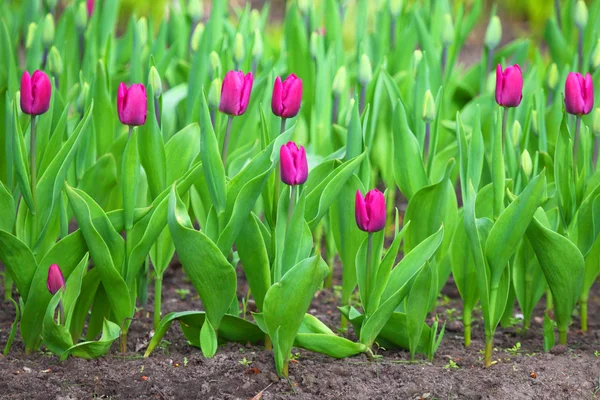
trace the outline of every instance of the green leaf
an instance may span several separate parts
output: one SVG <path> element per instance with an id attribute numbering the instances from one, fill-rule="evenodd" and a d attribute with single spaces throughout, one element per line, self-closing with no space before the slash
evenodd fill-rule
<path id="1" fill-rule="evenodd" d="M 8 232 L 0 230 L 0 259 L 7 269 L 21 295 L 25 301 L 27 300 L 31 284 L 37 267 L 37 263 L 35 257 L 26 244 L 21 241 L 15 236 Z"/>
<path id="2" fill-rule="evenodd" d="M 156 119 L 155 108 L 154 88 L 149 84 L 147 87 L 147 114 L 149 117 L 145 125 L 141 128 L 142 132 L 138 141 L 138 150 L 141 163 L 146 173 L 148 184 L 152 198 L 156 198 L 171 182 L 167 184 L 167 179 L 168 167 L 165 146 L 163 142 L 163 138 L 160 127 Z M 194 149 L 190 143 L 190 149 Z"/>
<path id="3" fill-rule="evenodd" d="M 408 295 L 406 305 L 407 324 L 409 333 L 409 346 L 411 359 L 413 359 L 418 347 L 422 333 L 423 323 L 431 306 L 431 302 L 432 292 L 437 293 L 437 282 L 435 282 L 435 276 L 431 265 L 428 261 L 416 277 Z"/>
<path id="4" fill-rule="evenodd" d="M 100 58 L 96 65 L 95 78 L 92 90 L 94 101 L 96 105 L 92 115 L 92 121 L 95 138 L 97 153 L 98 157 L 106 154 L 109 150 L 115 135 L 115 126 L 117 122 L 115 117 L 117 113 L 114 107 L 114 99 L 110 94 L 108 78 L 109 78 L 104 61 Z"/>
<path id="5" fill-rule="evenodd" d="M 560 213 L 563 226 L 565 227 L 569 225 L 575 211 L 576 205 L 576 194 L 573 170 L 574 166 L 573 155 L 573 145 L 567 125 L 567 114 L 564 112 L 557 139 L 554 157 L 554 177 Z"/>
<path id="6" fill-rule="evenodd" d="M 367 350 L 367 346 L 361 343 L 357 343 L 342 337 L 331 334 L 309 333 L 298 333 L 295 338 L 294 346 L 302 348 L 327 355 L 334 358 L 344 358 L 365 352 Z"/>
<path id="7" fill-rule="evenodd" d="M 544 313 L 543 329 L 544 351 L 548 352 L 554 347 L 555 341 L 554 325 L 552 319 L 549 317 L 547 312 Z"/>
<path id="8" fill-rule="evenodd" d="M 35 210 L 31 188 L 30 181 L 30 172 L 28 166 L 28 158 L 18 115 L 18 102 L 15 97 L 13 104 L 13 124 L 14 134 L 13 138 L 14 152 L 14 159 L 17 182 L 21 191 L 24 200 L 29 210 Z"/>

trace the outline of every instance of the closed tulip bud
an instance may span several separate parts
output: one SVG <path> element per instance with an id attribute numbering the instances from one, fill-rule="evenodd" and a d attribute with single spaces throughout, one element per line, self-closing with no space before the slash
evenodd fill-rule
<path id="1" fill-rule="evenodd" d="M 275 80 L 272 97 L 272 112 L 276 115 L 283 118 L 294 118 L 299 112 L 302 100 L 302 80 L 294 74 L 290 74 L 283 82 L 279 76 Z"/>
<path id="2" fill-rule="evenodd" d="M 435 116 L 435 103 L 431 91 L 428 89 L 425 94 L 425 98 L 424 98 L 422 118 L 426 123 L 430 123 L 434 120 Z"/>
<path id="3" fill-rule="evenodd" d="M 250 27 L 251 31 L 255 31 L 257 29 L 261 29 L 261 15 L 259 11 L 257 9 L 253 9 L 251 12 L 250 19 Z"/>
<path id="4" fill-rule="evenodd" d="M 191 49 L 195 52 L 198 50 L 202 36 L 204 32 L 205 27 L 203 23 L 198 23 L 194 29 L 190 41 Z"/>
<path id="5" fill-rule="evenodd" d="M 319 46 L 319 36 L 317 32 L 313 31 L 311 34 L 310 39 L 310 52 L 312 59 L 317 59 Z"/>
<path id="6" fill-rule="evenodd" d="M 526 149 L 522 152 L 521 157 L 521 166 L 526 176 L 529 177 L 531 176 L 533 170 L 533 166 L 531 157 L 527 149 Z"/>
<path id="7" fill-rule="evenodd" d="M 455 31 L 453 22 L 451 14 L 448 13 L 444 15 L 442 30 L 442 44 L 447 47 L 451 45 L 454 41 Z"/>
<path id="8" fill-rule="evenodd" d="M 306 182 L 308 175 L 308 164 L 305 150 L 303 146 L 298 147 L 296 143 L 290 141 L 286 144 L 281 146 L 280 151 L 280 159 L 281 181 L 288 185 L 293 186 L 302 184 Z"/>
<path id="9" fill-rule="evenodd" d="M 237 33 L 235 37 L 235 39 L 233 49 L 233 58 L 235 62 L 239 64 L 240 63 L 244 61 L 245 55 L 244 39 L 241 33 Z"/>
<path id="10" fill-rule="evenodd" d="M 88 18 L 91 17 L 94 11 L 95 5 L 95 0 L 87 0 L 86 2 L 86 6 Z"/>
<path id="11" fill-rule="evenodd" d="M 31 115 L 40 115 L 45 113 L 49 108 L 52 90 L 52 85 L 47 75 L 41 71 L 37 70 L 30 76 L 29 72 L 25 71 L 22 76 L 20 90 L 20 105 L 23 113 Z"/>
<path id="12" fill-rule="evenodd" d="M 585 115 L 590 113 L 593 107 L 594 101 L 594 92 L 593 83 L 590 73 L 586 74 L 585 78 L 579 73 L 570 72 L 567 78 L 565 86 L 565 108 L 568 113 L 576 115 Z"/>
<path id="13" fill-rule="evenodd" d="M 358 77 L 359 82 L 362 86 L 366 86 L 372 79 L 373 74 L 372 69 L 371 63 L 369 58 L 366 54 L 362 54 L 359 64 Z"/>
<path id="14" fill-rule="evenodd" d="M 145 124 L 147 112 L 147 99 L 145 86 L 142 84 L 133 84 L 128 88 L 122 81 L 118 89 L 117 104 L 118 116 L 122 124 L 132 126 L 140 126 Z"/>
<path id="15" fill-rule="evenodd" d="M 48 59 L 48 66 L 51 73 L 56 76 L 61 75 L 63 71 L 63 65 L 61 56 L 56 47 L 53 45 L 49 52 Z"/>
<path id="16" fill-rule="evenodd" d="M 264 46 L 262 36 L 259 29 L 254 30 L 254 41 L 252 51 L 252 57 L 255 59 L 259 59 L 263 56 Z"/>
<path id="17" fill-rule="evenodd" d="M 511 136 L 514 147 L 517 147 L 519 143 L 521 135 L 522 135 L 522 129 L 521 125 L 518 120 L 515 120 L 512 129 Z"/>
<path id="18" fill-rule="evenodd" d="M 576 26 L 581 30 L 585 29 L 588 23 L 588 10 L 586 4 L 584 0 L 578 0 L 575 6 L 574 19 Z"/>
<path id="19" fill-rule="evenodd" d="M 65 281 L 62 272 L 60 268 L 57 264 L 51 264 L 48 271 L 47 284 L 47 288 L 49 292 L 53 295 L 55 294 L 65 286 Z"/>
<path id="20" fill-rule="evenodd" d="M 500 106 L 507 107 L 517 107 L 520 103 L 522 99 L 522 94 L 523 80 L 521 71 L 519 65 L 517 64 L 508 67 L 503 71 L 499 63 L 496 69 L 496 82 L 495 97 L 496 101 Z"/>
<path id="21" fill-rule="evenodd" d="M 500 19 L 498 16 L 494 15 L 490 20 L 485 35 L 484 42 L 487 48 L 492 50 L 496 48 L 500 43 L 502 36 L 502 27 Z"/>
<path id="22" fill-rule="evenodd" d="M 53 11 L 55 9 L 57 2 L 57 0 L 45 0 L 45 3 L 48 10 Z"/>
<path id="23" fill-rule="evenodd" d="M 355 201 L 355 217 L 358 227 L 363 231 L 372 233 L 384 229 L 386 222 L 386 207 L 384 195 L 378 189 L 374 189 L 369 191 L 364 198 L 359 190 L 357 191 Z"/>
<path id="24" fill-rule="evenodd" d="M 403 1 L 401 0 L 390 0 L 389 5 L 389 10 L 393 17 L 398 17 L 402 10 L 403 6 Z"/>
<path id="25" fill-rule="evenodd" d="M 600 136 L 600 108 L 596 108 L 594 112 L 593 127 L 593 134 L 596 136 Z"/>
<path id="26" fill-rule="evenodd" d="M 299 11 L 304 15 L 305 15 L 308 13 L 310 5 L 310 0 L 298 0 L 298 3 L 297 1 Z"/>
<path id="27" fill-rule="evenodd" d="M 539 131 L 538 119 L 538 115 L 537 110 L 532 110 L 531 121 L 532 121 L 532 125 L 531 125 L 533 133 L 536 135 L 538 135 Z"/>
<path id="28" fill-rule="evenodd" d="M 148 25 L 147 21 L 145 17 L 141 17 L 137 22 L 137 28 L 139 41 L 141 46 L 143 47 L 146 45 L 148 38 Z"/>
<path id="29" fill-rule="evenodd" d="M 252 73 L 245 74 L 241 71 L 229 71 L 225 76 L 221 89 L 221 96 L 219 110 L 223 113 L 233 116 L 238 116 L 244 114 L 248 106 L 253 84 L 253 77 Z"/>
<path id="30" fill-rule="evenodd" d="M 161 95 L 163 90 L 162 85 L 162 83 L 160 75 L 157 69 L 153 66 L 152 66 L 150 70 L 148 79 L 149 83 L 152 87 L 154 95 L 154 97 L 159 98 Z"/>
<path id="31" fill-rule="evenodd" d="M 203 16 L 204 11 L 202 1 L 200 0 L 189 0 L 188 6 L 187 8 L 187 12 L 192 21 L 197 22 L 201 20 Z"/>
<path id="32" fill-rule="evenodd" d="M 26 41 L 26 49 L 29 49 L 33 43 L 36 33 L 37 29 L 37 25 L 35 22 L 31 22 L 28 27 L 28 31 Z"/>
<path id="33" fill-rule="evenodd" d="M 598 40 L 593 53 L 591 62 L 592 66 L 594 69 L 598 69 L 600 66 L 600 39 Z"/>
<path id="34" fill-rule="evenodd" d="M 553 90 L 555 89 L 558 83 L 559 78 L 559 74 L 557 65 L 554 63 L 549 67 L 547 79 L 547 84 L 550 89 Z"/>
<path id="35" fill-rule="evenodd" d="M 212 77 L 220 77 L 221 75 L 221 68 L 222 70 L 221 61 L 219 55 L 217 52 L 214 51 L 210 53 L 209 58 L 210 62 L 209 67 L 209 72 Z"/>
<path id="36" fill-rule="evenodd" d="M 208 103 L 210 109 L 216 109 L 219 107 L 221 96 L 221 92 L 222 82 L 220 78 L 215 78 L 212 82 L 208 94 Z"/>
<path id="37" fill-rule="evenodd" d="M 77 99 L 76 105 L 78 110 L 84 110 L 89 94 L 90 88 L 89 84 L 87 82 L 83 82 L 83 84 L 81 84 L 80 89 L 79 95 Z"/>
<path id="38" fill-rule="evenodd" d="M 88 19 L 91 14 L 92 13 L 88 13 L 89 7 L 84 3 L 82 2 L 78 5 L 75 16 L 75 21 L 76 27 L 79 32 L 83 32 L 86 28 L 88 23 Z"/>
<path id="39" fill-rule="evenodd" d="M 423 57 L 423 54 L 421 50 L 418 49 L 413 52 L 412 63 L 412 68 L 413 76 L 415 76 L 416 77 L 418 69 Z"/>
<path id="40" fill-rule="evenodd" d="M 49 13 L 46 16 L 44 20 L 42 41 L 44 48 L 49 48 L 52 44 L 54 40 L 55 34 L 55 23 L 53 15 Z"/>
<path id="41" fill-rule="evenodd" d="M 332 88 L 334 95 L 339 97 L 344 93 L 346 89 L 347 79 L 347 74 L 345 66 L 342 65 L 337 71 L 334 77 Z"/>

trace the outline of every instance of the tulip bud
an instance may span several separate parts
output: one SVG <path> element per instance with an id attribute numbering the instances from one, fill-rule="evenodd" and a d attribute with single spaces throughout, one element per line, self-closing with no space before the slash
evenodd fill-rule
<path id="1" fill-rule="evenodd" d="M 558 83 L 559 76 L 558 69 L 558 68 L 555 62 L 549 67 L 547 79 L 547 84 L 550 89 L 553 90 L 555 89 Z"/>
<path id="2" fill-rule="evenodd" d="M 425 123 L 430 123 L 434 120 L 435 116 L 435 103 L 431 91 L 428 89 L 425 94 L 425 98 L 424 99 L 422 117 Z"/>
<path id="3" fill-rule="evenodd" d="M 147 113 L 147 99 L 145 86 L 142 84 L 133 84 L 128 88 L 122 81 L 118 89 L 117 104 L 118 116 L 122 124 L 132 126 L 140 126 L 145 124 Z"/>
<path id="4" fill-rule="evenodd" d="M 83 83 L 80 87 L 80 92 L 76 103 L 77 109 L 81 111 L 85 109 L 86 101 L 89 95 L 90 87 L 88 83 L 87 82 L 83 82 Z"/>
<path id="5" fill-rule="evenodd" d="M 49 108 L 52 90 L 52 85 L 47 75 L 41 71 L 37 70 L 30 76 L 29 72 L 25 71 L 22 76 L 20 90 L 20 104 L 22 112 L 34 116 L 44 114 Z"/>
<path id="6" fill-rule="evenodd" d="M 49 53 L 48 58 L 48 64 L 49 70 L 53 75 L 57 76 L 62 74 L 63 70 L 63 65 L 61 56 L 56 47 L 52 46 Z"/>
<path id="7" fill-rule="evenodd" d="M 308 13 L 310 4 L 310 0 L 298 0 L 297 5 L 298 3 L 298 8 L 301 14 L 305 15 Z"/>
<path id="8" fill-rule="evenodd" d="M 191 49 L 195 52 L 198 50 L 203 33 L 205 28 L 204 24 L 200 23 L 198 23 L 195 28 L 192 34 L 190 42 L 191 46 Z"/>
<path id="9" fill-rule="evenodd" d="M 389 10 L 393 17 L 397 18 L 401 12 L 403 7 L 403 3 L 402 0 L 390 0 L 389 5 Z"/>
<path id="10" fill-rule="evenodd" d="M 357 191 L 355 201 L 355 217 L 358 227 L 363 231 L 372 233 L 384 229 L 386 222 L 386 207 L 384 195 L 378 189 L 374 189 L 369 191 L 364 198 L 359 190 Z"/>
<path id="11" fill-rule="evenodd" d="M 237 33 L 235 37 L 235 39 L 233 49 L 233 58 L 236 63 L 239 64 L 244 60 L 245 56 L 245 52 L 244 41 L 243 37 L 241 33 Z"/>
<path id="12" fill-rule="evenodd" d="M 442 44 L 446 47 L 450 46 L 454 42 L 455 31 L 453 22 L 451 14 L 448 13 L 444 15 L 442 31 Z"/>
<path id="13" fill-rule="evenodd" d="M 296 143 L 290 141 L 286 144 L 281 146 L 280 151 L 280 159 L 281 181 L 288 185 L 293 186 L 302 184 L 306 182 L 308 175 L 308 166 L 305 149 L 302 145 L 298 147 Z"/>
<path id="14" fill-rule="evenodd" d="M 37 23 L 33 22 L 29 24 L 28 28 L 28 32 L 26 40 L 26 49 L 29 49 L 33 43 L 36 34 L 37 28 Z"/>
<path id="15" fill-rule="evenodd" d="M 600 108 L 596 108 L 594 112 L 593 127 L 593 134 L 596 136 L 600 136 Z"/>
<path id="16" fill-rule="evenodd" d="M 212 82 L 209 89 L 208 96 L 208 103 L 210 109 L 216 109 L 219 107 L 221 96 L 221 92 L 222 82 L 220 78 L 215 78 Z"/>
<path id="17" fill-rule="evenodd" d="M 257 29 L 261 29 L 261 20 L 262 18 L 260 12 L 256 9 L 252 9 L 250 17 L 250 29 L 251 31 L 255 31 Z"/>
<path id="18" fill-rule="evenodd" d="M 55 34 L 55 23 L 53 15 L 49 13 L 46 16 L 44 20 L 42 41 L 45 49 L 49 48 L 52 44 L 54 40 Z"/>
<path id="19" fill-rule="evenodd" d="M 78 7 L 76 13 L 75 17 L 75 21 L 76 27 L 79 32 L 83 32 L 86 28 L 88 23 L 88 9 L 85 3 L 81 2 Z"/>
<path id="20" fill-rule="evenodd" d="M 259 59 L 262 57 L 264 49 L 263 41 L 262 36 L 258 28 L 257 30 L 254 30 L 254 41 L 252 51 L 252 55 L 253 59 Z"/>
<path id="21" fill-rule="evenodd" d="M 594 51 L 592 55 L 591 64 L 594 69 L 598 69 L 600 66 L 600 40 L 599 38 L 595 47 Z"/>
<path id="22" fill-rule="evenodd" d="M 302 80 L 294 74 L 290 74 L 283 83 L 279 75 L 275 80 L 272 97 L 272 112 L 276 115 L 282 118 L 294 118 L 298 113 L 301 105 L 302 97 Z"/>
<path id="23" fill-rule="evenodd" d="M 148 25 L 147 21 L 145 17 L 141 17 L 137 22 L 137 29 L 138 33 L 139 43 L 142 48 L 147 44 L 148 36 Z"/>
<path id="24" fill-rule="evenodd" d="M 92 15 L 95 7 L 95 0 L 87 0 L 86 5 L 87 12 L 88 18 L 91 18 Z"/>
<path id="25" fill-rule="evenodd" d="M 532 110 L 531 119 L 532 123 L 531 128 L 532 126 L 532 130 L 535 135 L 538 135 L 539 131 L 538 118 L 537 120 L 538 116 L 537 110 Z"/>
<path id="26" fill-rule="evenodd" d="M 155 98 L 159 98 L 161 95 L 163 90 L 162 85 L 162 83 L 160 75 L 157 69 L 153 66 L 152 66 L 149 73 L 148 81 L 149 83 L 152 87 L 154 95 Z"/>
<path id="27" fill-rule="evenodd" d="M 412 63 L 412 68 L 413 76 L 415 76 L 416 77 L 420 63 L 421 63 L 423 56 L 423 54 L 421 50 L 418 49 L 413 52 Z"/>
<path id="28" fill-rule="evenodd" d="M 521 135 L 522 135 L 522 129 L 521 125 L 518 120 L 515 120 L 512 129 L 511 136 L 514 148 L 515 147 L 517 147 L 519 143 Z"/>
<path id="29" fill-rule="evenodd" d="M 533 170 L 533 166 L 531 157 L 527 149 L 526 149 L 522 152 L 521 157 L 521 166 L 526 176 L 529 177 L 531 176 Z"/>
<path id="30" fill-rule="evenodd" d="M 345 92 L 346 88 L 347 78 L 347 74 L 345 66 L 342 65 L 337 71 L 334 77 L 332 88 L 334 95 L 339 97 Z"/>
<path id="31" fill-rule="evenodd" d="M 495 98 L 498 105 L 505 107 L 517 107 L 520 103 L 522 99 L 522 94 L 523 80 L 521 71 L 519 65 L 517 64 L 508 67 L 503 71 L 499 63 L 496 69 L 496 83 Z"/>
<path id="32" fill-rule="evenodd" d="M 586 28 L 588 21 L 588 10 L 586 4 L 584 0 L 577 0 L 575 7 L 574 18 L 575 24 L 580 30 L 584 30 Z"/>
<path id="33" fill-rule="evenodd" d="M 366 86 L 372 79 L 372 75 L 373 75 L 371 63 L 369 57 L 363 53 L 360 59 L 359 65 L 358 76 L 358 81 L 362 86 Z"/>
<path id="34" fill-rule="evenodd" d="M 594 92 L 593 83 L 590 73 L 586 74 L 585 78 L 579 73 L 570 72 L 567 78 L 565 86 L 565 108 L 568 113 L 576 115 L 585 115 L 590 113 L 593 107 L 594 101 Z"/>
<path id="35" fill-rule="evenodd" d="M 221 70 L 222 68 L 220 58 L 217 52 L 214 51 L 210 53 L 209 57 L 210 61 L 209 70 L 210 75 L 214 78 L 222 76 L 221 75 Z"/>
<path id="36" fill-rule="evenodd" d="M 233 116 L 238 116 L 244 114 L 248 106 L 253 83 L 253 77 L 252 73 L 245 74 L 241 71 L 229 71 L 224 78 L 221 90 L 221 96 L 219 110 L 223 113 Z"/>
<path id="37" fill-rule="evenodd" d="M 53 295 L 55 294 L 65 286 L 65 281 L 62 272 L 60 268 L 57 264 L 51 264 L 48 271 L 47 284 L 47 288 L 49 292 Z"/>
<path id="38" fill-rule="evenodd" d="M 197 22 L 201 20 L 203 16 L 204 8 L 203 10 L 203 5 L 201 0 L 189 0 L 187 10 L 187 12 L 192 21 Z"/>
<path id="39" fill-rule="evenodd" d="M 319 46 L 319 36 L 317 32 L 313 31 L 311 34 L 310 39 L 310 53 L 313 60 L 317 59 Z"/>
<path id="40" fill-rule="evenodd" d="M 500 19 L 498 16 L 494 15 L 490 20 L 486 31 L 485 36 L 484 42 L 487 48 L 491 50 L 495 49 L 499 44 L 501 40 L 502 36 L 502 28 Z"/>
<path id="41" fill-rule="evenodd" d="M 57 2 L 57 0 L 45 0 L 45 3 L 48 10 L 53 11 L 55 9 Z"/>

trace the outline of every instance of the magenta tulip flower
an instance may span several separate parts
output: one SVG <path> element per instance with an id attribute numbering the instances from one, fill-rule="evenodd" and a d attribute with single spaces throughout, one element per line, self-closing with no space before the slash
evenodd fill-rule
<path id="1" fill-rule="evenodd" d="M 384 195 L 378 189 L 369 190 L 364 199 L 359 189 L 356 194 L 355 213 L 356 222 L 360 230 L 367 232 L 376 232 L 384 229 L 386 222 L 386 207 Z"/>
<path id="2" fill-rule="evenodd" d="M 308 167 L 306 153 L 303 146 L 298 147 L 296 143 L 290 141 L 290 142 L 280 147 L 281 180 L 286 184 L 293 186 L 302 184 L 306 182 L 308 175 Z"/>
<path id="3" fill-rule="evenodd" d="M 585 77 L 585 78 L 579 73 L 570 72 L 567 78 L 565 86 L 565 108 L 568 113 L 576 115 L 585 115 L 590 113 L 593 108 L 594 102 L 594 91 L 592 77 L 588 72 Z"/>
<path id="4" fill-rule="evenodd" d="M 91 17 L 93 13 L 95 5 L 95 0 L 87 0 L 86 7 L 87 5 L 87 9 L 88 17 Z"/>
<path id="5" fill-rule="evenodd" d="M 252 73 L 245 74 L 241 71 L 228 71 L 224 79 L 221 89 L 221 96 L 219 108 L 220 111 L 231 116 L 238 116 L 244 114 L 248 106 L 253 83 L 253 77 Z"/>
<path id="6" fill-rule="evenodd" d="M 59 290 L 65 286 L 65 281 L 62 272 L 60 268 L 57 264 L 52 264 L 49 268 L 47 282 L 47 289 L 52 295 L 56 294 Z"/>
<path id="7" fill-rule="evenodd" d="M 495 97 L 496 101 L 500 106 L 507 107 L 517 107 L 520 103 L 522 99 L 523 78 L 521 70 L 518 64 L 508 67 L 503 71 L 499 63 L 496 70 L 496 82 Z"/>
<path id="8" fill-rule="evenodd" d="M 302 97 L 302 80 L 294 74 L 290 74 L 283 83 L 281 78 L 277 77 L 274 84 L 272 99 L 272 112 L 276 115 L 282 118 L 294 118 L 298 113 L 301 105 Z"/>
<path id="9" fill-rule="evenodd" d="M 43 114 L 49 109 L 52 90 L 52 86 L 48 77 L 43 71 L 36 70 L 31 77 L 27 70 L 23 73 L 21 82 L 20 95 L 20 103 L 22 111 L 27 114 L 34 116 Z"/>
<path id="10" fill-rule="evenodd" d="M 144 125 L 146 121 L 147 110 L 146 95 L 146 90 L 144 84 L 132 84 L 129 88 L 123 83 L 121 83 L 118 90 L 117 102 L 118 114 L 121 123 L 131 126 L 137 126 Z"/>

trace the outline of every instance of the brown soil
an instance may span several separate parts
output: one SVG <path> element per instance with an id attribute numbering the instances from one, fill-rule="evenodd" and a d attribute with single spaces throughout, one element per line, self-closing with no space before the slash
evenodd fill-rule
<path id="1" fill-rule="evenodd" d="M 27 357 L 18 338 L 7 358 L 0 357 L 0 399 L 85 399 L 98 398 L 131 399 L 251 399 L 264 389 L 262 399 L 427 399 L 431 398 L 458 399 L 595 399 L 600 383 L 600 357 L 593 355 L 596 350 L 600 351 L 599 334 L 600 290 L 595 289 L 590 300 L 590 332 L 584 335 L 573 331 L 569 336 L 569 347 L 557 347 L 549 354 L 543 353 L 541 331 L 542 303 L 538 310 L 530 332 L 524 337 L 517 334 L 517 327 L 499 328 L 495 340 L 497 363 L 487 370 L 482 367 L 483 334 L 480 316 L 476 314 L 473 329 L 473 342 L 470 348 L 464 349 L 460 316 L 460 300 L 455 286 L 451 282 L 445 288 L 436 310 L 441 319 L 447 321 L 447 332 L 432 364 L 420 358 L 412 364 L 406 351 L 379 351 L 383 358 L 371 363 L 363 355 L 341 360 L 336 360 L 300 349 L 298 360 L 290 365 L 290 382 L 277 378 L 271 353 L 258 346 L 230 344 L 221 347 L 214 359 L 205 359 L 199 350 L 188 345 L 178 325 L 174 324 L 166 336 L 167 344 L 145 360 L 142 356 L 152 324 L 151 315 L 143 311 L 132 325 L 129 340 L 129 353 L 122 357 L 115 344 L 109 356 L 90 361 L 72 358 L 60 364 L 55 356 L 41 352 Z M 165 277 L 163 312 L 199 309 L 201 304 L 181 268 L 170 268 Z M 333 290 L 325 289 L 316 296 L 310 312 L 332 327 L 339 326 L 338 298 Z M 5 302 L 0 309 L 0 345 L 6 342 L 14 311 L 13 306 Z M 176 289 L 189 289 L 191 294 L 183 301 Z M 518 341 L 522 344 L 516 355 L 508 352 Z M 249 366 L 239 363 L 244 357 L 252 362 Z M 448 367 L 451 358 L 459 368 Z M 353 338 L 355 334 L 351 330 L 346 334 Z"/>

